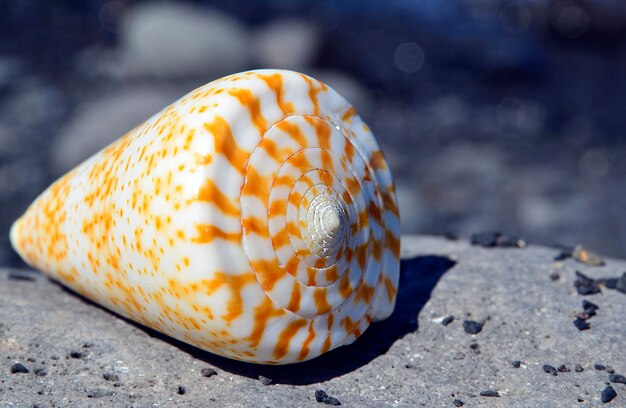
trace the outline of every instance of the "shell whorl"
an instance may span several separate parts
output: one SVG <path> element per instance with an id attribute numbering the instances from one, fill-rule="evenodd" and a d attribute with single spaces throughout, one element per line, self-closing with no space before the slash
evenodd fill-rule
<path id="1" fill-rule="evenodd" d="M 85 296 L 136 321 L 211 352 L 246 361 L 275 364 L 304 361 L 355 340 L 375 320 L 385 318 L 393 311 L 397 290 L 399 266 L 399 220 L 391 174 L 374 137 L 349 104 L 331 88 L 307 76 L 290 71 L 260 70 L 227 76 L 190 93 L 69 173 L 44 192 L 12 229 L 12 243 L 25 260 Z M 52 236 L 44 227 L 56 223 Z"/>

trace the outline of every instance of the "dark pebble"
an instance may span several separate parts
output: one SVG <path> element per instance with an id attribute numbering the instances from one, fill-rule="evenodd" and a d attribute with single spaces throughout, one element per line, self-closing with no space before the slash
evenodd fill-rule
<path id="1" fill-rule="evenodd" d="M 455 316 L 449 315 L 442 320 L 441 324 L 444 326 L 446 326 L 453 322 Z"/>
<path id="2" fill-rule="evenodd" d="M 200 372 L 202 376 L 207 377 L 207 378 L 212 376 L 217 375 L 217 371 L 211 368 L 202 368 Z"/>
<path id="3" fill-rule="evenodd" d="M 554 261 L 561 261 L 571 257 L 572 256 L 571 252 L 565 251 L 563 251 L 554 257 Z"/>
<path id="4" fill-rule="evenodd" d="M 617 282 L 616 286 L 615 290 L 616 289 L 620 292 L 626 294 L 626 272 L 624 272 Z"/>
<path id="5" fill-rule="evenodd" d="M 607 370 L 605 369 L 607 368 L 603 365 L 599 364 L 594 364 L 594 369 L 601 371 Z"/>
<path id="6" fill-rule="evenodd" d="M 607 403 L 614 399 L 617 395 L 616 391 L 614 390 L 612 386 L 608 385 L 601 393 L 601 400 L 603 403 Z"/>
<path id="7" fill-rule="evenodd" d="M 511 363 L 514 368 L 520 368 L 521 364 L 521 361 L 517 360 L 516 360 Z"/>
<path id="8" fill-rule="evenodd" d="M 605 263 L 601 256 L 580 245 L 574 247 L 572 253 L 572 257 L 578 262 L 593 266 L 603 266 Z"/>
<path id="9" fill-rule="evenodd" d="M 611 289 L 616 289 L 618 281 L 618 279 L 616 278 L 606 278 L 602 280 L 606 288 Z"/>
<path id="10" fill-rule="evenodd" d="M 583 372 L 584 370 L 583 366 L 580 364 L 576 364 L 575 367 L 575 372 Z"/>
<path id="11" fill-rule="evenodd" d="M 19 363 L 16 363 L 11 366 L 10 371 L 12 374 L 21 373 L 29 373 L 29 370 L 23 365 Z"/>
<path id="12" fill-rule="evenodd" d="M 417 366 L 413 364 L 407 364 L 406 363 L 405 368 L 410 369 L 417 369 Z"/>
<path id="13" fill-rule="evenodd" d="M 480 392 L 480 396 L 487 397 L 500 397 L 499 393 L 497 391 L 493 390 L 486 390 Z"/>
<path id="14" fill-rule="evenodd" d="M 552 281 L 556 281 L 560 279 L 560 274 L 556 272 L 554 272 L 549 276 Z"/>
<path id="15" fill-rule="evenodd" d="M 454 406 L 457 407 L 462 407 L 464 404 L 464 402 L 458 399 L 455 399 L 453 402 Z"/>
<path id="16" fill-rule="evenodd" d="M 558 372 L 569 372 L 571 371 L 564 363 L 557 368 Z"/>
<path id="17" fill-rule="evenodd" d="M 472 349 L 473 350 L 475 354 L 481 354 L 480 348 L 478 343 L 473 343 L 471 344 L 470 345 L 470 349 Z"/>
<path id="18" fill-rule="evenodd" d="M 32 276 L 24 273 L 16 272 L 10 272 L 8 275 L 8 279 L 13 280 L 34 282 L 35 278 Z"/>
<path id="19" fill-rule="evenodd" d="M 459 235 L 454 232 L 446 232 L 444 235 L 445 238 L 449 240 L 455 241 L 459 239 Z"/>
<path id="20" fill-rule="evenodd" d="M 32 363 L 36 362 L 36 359 L 32 357 L 28 357 L 26 360 L 29 362 L 34 362 Z"/>
<path id="21" fill-rule="evenodd" d="M 481 332 L 484 325 L 476 321 L 468 320 L 464 320 L 463 325 L 464 331 L 469 334 L 477 334 Z"/>
<path id="22" fill-rule="evenodd" d="M 548 373 L 554 376 L 557 376 L 558 374 L 556 368 L 550 365 L 546 365 L 548 364 L 544 365 L 543 366 L 543 371 L 546 373 Z"/>
<path id="23" fill-rule="evenodd" d="M 579 318 L 573 321 L 573 322 L 577 329 L 581 331 L 590 329 L 590 324 L 583 320 Z"/>
<path id="24" fill-rule="evenodd" d="M 108 381 L 112 381 L 115 382 L 120 380 L 118 379 L 120 379 L 118 374 L 113 372 L 106 372 L 103 374 L 103 378 Z"/>
<path id="25" fill-rule="evenodd" d="M 258 378 L 261 383 L 266 386 L 272 384 L 273 380 L 267 377 L 260 375 L 259 374 Z"/>
<path id="26" fill-rule="evenodd" d="M 316 390 L 315 395 L 316 401 L 324 404 L 337 406 L 342 404 L 337 399 L 328 395 L 325 391 L 321 390 Z"/>
<path id="27" fill-rule="evenodd" d="M 619 374 L 610 374 L 609 377 L 609 381 L 613 383 L 617 383 L 626 384 L 626 376 Z"/>
<path id="28" fill-rule="evenodd" d="M 34 371 L 35 375 L 40 376 L 46 376 L 48 375 L 48 371 L 44 368 L 35 368 Z"/>
<path id="29" fill-rule="evenodd" d="M 577 291 L 581 295 L 589 295 L 594 294 L 602 292 L 601 291 L 598 285 L 598 282 L 590 278 L 578 271 L 576 271 L 576 279 L 574 285 Z"/>
<path id="30" fill-rule="evenodd" d="M 596 310 L 599 309 L 599 306 L 585 299 L 583 299 L 582 304 L 583 309 L 585 310 L 592 309 Z"/>
<path id="31" fill-rule="evenodd" d="M 497 232 L 483 232 L 471 236 L 471 244 L 489 248 L 494 247 L 509 247 L 524 248 L 528 245 L 524 240 L 520 238 L 515 236 L 511 236 Z"/>
<path id="32" fill-rule="evenodd" d="M 606 369 L 607 373 L 612 374 L 616 373 L 615 372 L 615 370 L 610 366 L 606 366 Z"/>
<path id="33" fill-rule="evenodd" d="M 177 392 L 180 395 L 184 395 L 186 392 L 186 388 L 183 386 L 179 386 Z"/>
<path id="34" fill-rule="evenodd" d="M 73 358 L 78 359 L 82 357 L 83 355 L 83 353 L 79 351 L 73 351 L 71 352 L 70 353 L 70 357 Z"/>

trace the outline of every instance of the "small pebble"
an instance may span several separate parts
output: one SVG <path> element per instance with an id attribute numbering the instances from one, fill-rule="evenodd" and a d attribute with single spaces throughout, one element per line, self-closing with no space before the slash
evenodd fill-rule
<path id="1" fill-rule="evenodd" d="M 36 362 L 36 359 L 32 357 L 28 357 L 27 360 L 29 362 L 34 362 L 32 363 Z"/>
<path id="2" fill-rule="evenodd" d="M 485 232 L 472 235 L 470 240 L 472 245 L 476 245 L 489 248 L 496 247 L 509 247 L 524 248 L 528 245 L 524 240 L 518 237 L 508 235 L 497 232 Z"/>
<path id="3" fill-rule="evenodd" d="M 409 364 L 411 363 L 407 364 L 406 363 L 405 368 L 410 369 L 417 369 L 417 366 L 413 364 Z"/>
<path id="4" fill-rule="evenodd" d="M 325 391 L 321 390 L 316 390 L 315 393 L 315 397 L 317 402 L 324 403 L 324 404 L 337 406 L 342 404 L 337 399 L 328 395 Z"/>
<path id="5" fill-rule="evenodd" d="M 558 374 L 556 368 L 550 365 L 546 365 L 548 364 L 544 365 L 543 366 L 543 371 L 546 373 L 548 373 L 554 376 L 557 376 Z"/>
<path id="6" fill-rule="evenodd" d="M 549 276 L 552 281 L 556 281 L 560 279 L 560 274 L 556 272 L 554 272 Z"/>
<path id="7" fill-rule="evenodd" d="M 557 368 L 558 372 L 570 372 L 571 370 L 564 364 L 561 365 Z"/>
<path id="8" fill-rule="evenodd" d="M 612 374 L 616 373 L 615 372 L 615 371 L 612 367 L 607 365 L 606 368 L 607 373 Z"/>
<path id="9" fill-rule="evenodd" d="M 20 272 L 10 272 L 7 276 L 9 280 L 23 281 L 32 282 L 36 281 L 34 277 L 24 273 Z"/>
<path id="10" fill-rule="evenodd" d="M 259 374 L 258 378 L 261 383 L 266 386 L 272 384 L 273 380 L 267 377 L 260 375 Z"/>
<path id="11" fill-rule="evenodd" d="M 618 279 L 616 278 L 606 278 L 602 280 L 606 288 L 611 289 L 616 289 L 618 281 Z"/>
<path id="12" fill-rule="evenodd" d="M 607 403 L 614 399 L 617 395 L 616 391 L 614 390 L 612 386 L 608 385 L 601 393 L 601 400 L 603 403 Z"/>
<path id="13" fill-rule="evenodd" d="M 477 334 L 481 332 L 484 325 L 476 321 L 468 320 L 464 320 L 463 325 L 464 331 L 469 334 Z"/>
<path id="14" fill-rule="evenodd" d="M 609 381 L 613 383 L 619 383 L 626 384 L 626 376 L 619 374 L 610 374 L 609 377 Z"/>
<path id="15" fill-rule="evenodd" d="M 470 345 L 470 349 L 472 349 L 473 350 L 475 354 L 481 354 L 480 348 L 478 343 L 473 343 L 471 344 Z"/>
<path id="16" fill-rule="evenodd" d="M 598 285 L 598 282 L 592 279 L 578 271 L 576 271 L 576 279 L 574 285 L 577 291 L 581 295 L 589 295 L 594 294 L 602 292 L 601 291 Z"/>
<path id="17" fill-rule="evenodd" d="M 455 399 L 453 402 L 454 406 L 457 407 L 462 407 L 464 404 L 464 402 L 458 399 Z"/>
<path id="18" fill-rule="evenodd" d="M 23 365 L 19 363 L 16 363 L 11 366 L 10 371 L 12 374 L 21 373 L 29 373 L 29 370 Z"/>
<path id="19" fill-rule="evenodd" d="M 202 376 L 207 377 L 207 378 L 212 376 L 217 375 L 217 371 L 212 368 L 202 368 L 200 372 Z"/>
<path id="20" fill-rule="evenodd" d="M 446 326 L 453 322 L 455 316 L 449 315 L 442 320 L 441 324 L 444 326 Z"/>
<path id="21" fill-rule="evenodd" d="M 584 370 L 583 366 L 580 364 L 576 364 L 575 367 L 575 372 L 583 372 Z"/>
<path id="22" fill-rule="evenodd" d="M 571 252 L 566 251 L 562 251 L 554 257 L 554 261 L 562 261 L 566 259 L 572 257 Z"/>
<path id="23" fill-rule="evenodd" d="M 446 232 L 444 235 L 444 237 L 448 240 L 450 240 L 455 241 L 459 239 L 459 235 L 454 232 Z"/>
<path id="24" fill-rule="evenodd" d="M 48 375 L 48 371 L 44 368 L 35 368 L 34 371 L 35 375 L 40 376 L 46 376 Z"/>
<path id="25" fill-rule="evenodd" d="M 520 368 L 521 364 L 521 361 L 517 360 L 516 360 L 511 363 L 514 368 Z"/>
<path id="26" fill-rule="evenodd" d="M 626 294 L 626 272 L 624 272 L 617 282 L 616 287 L 615 289 L 622 293 Z"/>
<path id="27" fill-rule="evenodd" d="M 114 382 L 119 381 L 119 376 L 118 374 L 111 371 L 110 371 L 103 373 L 103 378 L 108 381 L 112 381 Z"/>
<path id="28" fill-rule="evenodd" d="M 493 390 L 486 390 L 480 392 L 480 395 L 486 397 L 500 397 L 499 393 L 497 391 Z"/>
<path id="29" fill-rule="evenodd" d="M 578 262 L 593 266 L 603 266 L 605 263 L 601 256 L 587 249 L 580 245 L 576 245 L 572 252 L 572 257 Z"/>
<path id="30" fill-rule="evenodd" d="M 585 299 L 583 299 L 582 304 L 582 308 L 585 310 L 589 309 L 593 309 L 595 310 L 599 309 L 599 306 Z"/>
<path id="31" fill-rule="evenodd" d="M 607 368 L 603 365 L 599 364 L 594 364 L 594 369 L 601 371 L 607 370 L 605 369 Z"/>
<path id="32" fill-rule="evenodd" d="M 573 322 L 577 329 L 581 331 L 590 329 L 590 324 L 583 320 L 579 318 L 573 321 Z"/>
<path id="33" fill-rule="evenodd" d="M 177 392 L 180 395 L 184 395 L 186 392 L 186 388 L 183 386 L 179 386 Z"/>
<path id="34" fill-rule="evenodd" d="M 70 353 L 70 357 L 76 359 L 78 359 L 82 357 L 83 356 L 82 352 L 78 351 L 73 351 L 71 352 Z"/>

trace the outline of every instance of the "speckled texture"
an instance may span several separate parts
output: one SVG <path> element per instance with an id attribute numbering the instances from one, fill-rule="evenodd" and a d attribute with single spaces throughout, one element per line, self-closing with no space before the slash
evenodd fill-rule
<path id="1" fill-rule="evenodd" d="M 373 320 L 385 319 L 392 311 L 396 299 L 399 264 L 399 218 L 391 173 L 373 135 L 348 102 L 325 84 L 293 71 L 259 70 L 227 76 L 192 91 L 62 177 L 40 196 L 11 228 L 12 245 L 29 264 L 93 301 L 139 323 L 206 350 L 240 360 L 271 364 L 283 364 L 308 360 L 358 338 Z"/>
<path id="2" fill-rule="evenodd" d="M 568 259 L 561 263 L 553 261 L 559 250 L 530 245 L 527 249 L 488 249 L 470 246 L 467 242 L 405 235 L 402 239 L 402 265 L 397 308 L 388 320 L 372 324 L 359 340 L 306 363 L 278 367 L 241 363 L 204 352 L 127 321 L 73 294 L 35 272 L 3 270 L 0 285 L 0 404 L 87 407 L 124 406 L 200 406 L 257 407 L 262 406 L 323 407 L 315 401 L 315 391 L 321 389 L 347 406 L 452 407 L 456 398 L 467 406 L 504 407 L 623 407 L 626 403 L 626 384 L 611 384 L 619 396 L 604 406 L 599 397 L 608 379 L 608 372 L 594 369 L 595 363 L 610 367 L 618 374 L 626 374 L 624 353 L 626 294 L 603 288 L 601 293 L 585 297 L 577 294 L 573 284 L 576 269 L 593 278 L 619 276 L 626 268 L 626 262 L 608 259 L 605 267 L 589 267 Z M 591 329 L 580 333 L 572 324 L 575 314 L 581 312 L 583 298 L 600 306 L 590 321 Z M 476 335 L 465 334 L 462 325 L 465 319 L 485 322 L 482 331 Z M 542 371 L 545 364 L 559 368 L 564 363 L 571 371 L 553 376 Z M 10 366 L 19 361 L 31 371 L 27 374 L 10 374 Z M 214 368 L 218 375 L 203 377 L 201 368 Z M 119 381 L 108 381 L 102 376 L 109 372 L 118 373 Z M 48 375 L 42 378 L 33 373 L 39 367 L 47 367 Z M 486 397 L 479 394 L 487 390 L 497 391 L 500 397 Z M 446 327 L 441 320 L 451 314 L 456 318 Z M 260 374 L 274 381 L 266 387 L 259 379 Z M 71 358 L 72 350 L 82 352 L 81 358 Z M 557 270 L 560 277 L 554 282 L 549 276 Z M 581 364 L 585 371 L 576 372 L 575 364 Z M 185 395 L 178 394 L 179 386 L 185 387 Z M 520 369 L 511 363 L 520 359 Z M 7 280 L 9 272 L 18 278 Z"/>

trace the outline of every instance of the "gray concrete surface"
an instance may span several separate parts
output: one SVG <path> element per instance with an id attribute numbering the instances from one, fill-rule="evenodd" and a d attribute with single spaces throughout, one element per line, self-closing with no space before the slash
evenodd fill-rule
<path id="1" fill-rule="evenodd" d="M 525 249 L 488 249 L 435 237 L 403 236 L 402 246 L 403 262 L 398 306 L 392 318 L 371 326 L 356 343 L 309 362 L 291 366 L 269 367 L 234 362 L 196 349 L 129 322 L 62 288 L 34 271 L 1 270 L 0 275 L 0 406 L 39 407 L 178 406 L 201 407 L 324 407 L 315 400 L 315 390 L 322 389 L 348 407 L 414 406 L 453 407 L 455 398 L 463 402 L 465 407 L 622 407 L 626 406 L 626 384 L 612 384 L 618 396 L 606 405 L 599 400 L 610 373 L 593 368 L 598 363 L 619 374 L 626 374 L 626 294 L 601 286 L 602 293 L 581 297 L 573 287 L 576 269 L 594 278 L 621 276 L 626 267 L 625 261 L 609 260 L 603 267 L 590 267 L 569 259 L 561 262 L 553 261 L 559 250 L 531 245 Z M 592 328 L 581 332 L 572 324 L 584 298 L 598 305 L 597 315 L 588 320 Z M 465 319 L 485 322 L 481 333 L 468 335 L 462 327 Z M 552 375 L 543 371 L 545 363 L 557 368 L 564 363 L 570 371 Z M 29 373 L 11 373 L 11 365 L 22 363 Z M 201 375 L 202 368 L 214 368 L 218 374 L 208 378 Z M 486 390 L 498 391 L 499 397 L 480 396 Z M 259 375 L 273 379 L 272 385 L 262 385 Z M 450 314 L 455 319 L 445 327 L 440 321 Z M 46 376 L 36 375 L 35 370 L 45 368 Z M 585 371 L 575 372 L 575 364 L 581 364 Z M 521 367 L 513 368 L 512 361 L 521 360 Z"/>

